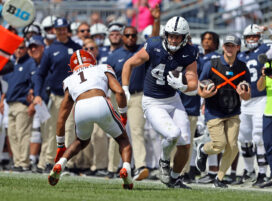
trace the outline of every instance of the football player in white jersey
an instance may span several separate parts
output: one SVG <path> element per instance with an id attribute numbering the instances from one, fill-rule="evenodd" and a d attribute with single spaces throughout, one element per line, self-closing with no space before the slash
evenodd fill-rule
<path id="1" fill-rule="evenodd" d="M 120 176 L 124 182 L 123 187 L 126 189 L 132 189 L 133 185 L 131 175 L 131 169 L 130 165 L 132 152 L 128 137 L 124 127 L 127 119 L 126 110 L 127 112 L 127 106 L 125 94 L 122 88 L 116 78 L 113 69 L 107 65 L 96 65 L 96 60 L 93 55 L 83 50 L 78 50 L 71 55 L 70 63 L 70 67 L 73 73 L 63 81 L 65 95 L 60 108 L 59 112 L 56 137 L 59 150 L 56 157 L 58 162 L 55 164 L 48 178 L 50 185 L 56 185 L 58 181 L 62 171 L 65 167 L 67 161 L 87 146 L 90 140 L 94 124 L 97 123 L 103 130 L 114 138 L 119 145 L 120 154 L 123 161 L 123 167 L 120 171 Z M 74 111 L 74 115 L 76 134 L 77 136 L 74 142 L 63 152 L 65 149 L 64 143 L 65 131 L 65 122 L 73 107 L 75 101 Z M 119 111 L 121 116 L 116 112 L 110 102 L 106 97 L 109 87 L 114 94 L 115 93 Z"/>
<path id="2" fill-rule="evenodd" d="M 257 89 L 257 82 L 262 74 L 261 72 L 263 64 L 258 61 L 258 56 L 267 52 L 271 48 L 271 44 L 265 44 L 261 42 L 261 35 L 262 29 L 256 24 L 249 24 L 245 29 L 243 34 L 244 36 L 244 43 L 248 50 L 240 53 L 238 57 L 241 61 L 245 62 L 251 74 L 251 99 L 246 101 L 242 101 L 241 108 L 241 113 L 240 118 L 241 120 L 239 136 L 239 141 L 241 144 L 242 155 L 244 160 L 245 168 L 243 176 L 243 180 L 254 180 L 255 175 L 254 170 L 254 157 L 256 153 L 259 170 L 257 179 L 253 186 L 258 186 L 264 182 L 265 180 L 267 168 L 267 162 L 266 162 L 264 145 L 262 135 L 262 127 L 263 121 L 262 119 L 265 107 L 266 99 L 266 91 L 259 92 Z"/>
<path id="3" fill-rule="evenodd" d="M 128 89 L 130 76 L 133 68 L 139 66 L 148 61 L 150 63 L 145 77 L 144 88 L 144 94 L 142 104 L 145 116 L 151 124 L 155 131 L 159 133 L 162 137 L 162 151 L 159 163 L 160 167 L 160 178 L 161 182 L 172 188 L 191 188 L 183 184 L 180 174 L 188 159 L 190 144 L 190 124 L 185 110 L 177 91 L 178 90 L 184 93 L 196 90 L 198 82 L 196 58 L 197 52 L 195 48 L 187 43 L 189 35 L 189 26 L 186 20 L 181 17 L 177 16 L 172 18 L 166 23 L 164 31 L 164 38 L 158 37 L 149 38 L 143 48 L 125 63 L 122 72 L 122 85 L 128 98 L 130 95 Z M 170 171 L 170 154 L 176 145 L 177 149 L 174 159 L 173 169 Z"/>

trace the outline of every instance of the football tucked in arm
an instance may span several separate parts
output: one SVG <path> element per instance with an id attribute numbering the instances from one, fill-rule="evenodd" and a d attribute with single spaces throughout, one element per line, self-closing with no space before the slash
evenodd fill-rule
<path id="1" fill-rule="evenodd" d="M 239 83 L 239 87 L 243 90 L 247 92 L 248 92 L 249 88 L 250 87 L 248 82 L 244 81 L 243 81 Z"/>
<path id="2" fill-rule="evenodd" d="M 174 77 L 177 78 L 179 77 L 179 75 L 181 72 L 177 70 L 173 70 L 171 71 Z M 187 79 L 184 72 L 183 74 L 182 72 L 182 83 L 185 85 L 187 85 L 188 81 L 187 83 Z"/>
<path id="3" fill-rule="evenodd" d="M 214 82 L 210 79 L 205 79 L 207 80 L 203 80 L 199 82 L 199 84 L 202 91 L 203 89 L 203 88 L 207 86 L 207 90 L 209 90 L 214 86 L 215 86 Z"/>

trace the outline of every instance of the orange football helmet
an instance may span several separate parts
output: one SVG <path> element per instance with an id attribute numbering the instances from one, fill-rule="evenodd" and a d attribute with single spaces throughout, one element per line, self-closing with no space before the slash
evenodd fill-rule
<path id="1" fill-rule="evenodd" d="M 96 60 L 94 56 L 90 53 L 82 49 L 78 50 L 76 50 L 72 55 L 70 59 L 70 67 L 72 71 L 81 67 L 84 66 L 92 64 L 92 65 L 96 65 Z"/>

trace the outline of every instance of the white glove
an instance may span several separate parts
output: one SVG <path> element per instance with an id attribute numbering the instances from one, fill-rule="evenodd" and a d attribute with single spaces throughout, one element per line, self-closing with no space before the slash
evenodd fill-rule
<path id="1" fill-rule="evenodd" d="M 179 73 L 179 77 L 174 77 L 171 71 L 170 70 L 167 76 L 168 85 L 175 89 L 182 91 L 180 92 L 185 92 L 187 90 L 188 86 L 184 84 L 183 85 L 182 78 L 182 73 Z"/>
<path id="2" fill-rule="evenodd" d="M 123 89 L 125 93 L 127 101 L 127 105 L 130 99 L 130 96 L 129 87 L 127 86 L 122 86 Z"/>

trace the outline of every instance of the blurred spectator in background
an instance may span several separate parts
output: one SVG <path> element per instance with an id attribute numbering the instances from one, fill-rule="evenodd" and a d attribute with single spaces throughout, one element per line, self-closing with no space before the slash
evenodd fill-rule
<path id="1" fill-rule="evenodd" d="M 220 0 L 220 4 L 224 11 L 230 11 L 230 12 L 223 14 L 223 19 L 225 19 L 227 26 L 227 30 L 230 31 L 242 31 L 249 24 L 253 24 L 258 19 L 262 18 L 262 14 L 259 8 L 259 4 L 254 1 L 256 0 Z M 234 9 L 239 9 L 237 10 L 232 10 Z M 239 15 L 243 15 L 244 16 L 239 16 Z"/>
<path id="2" fill-rule="evenodd" d="M 149 25 L 152 25 L 154 21 L 154 19 L 152 16 L 151 11 L 152 13 L 151 9 L 154 9 L 156 5 L 160 4 L 161 2 L 161 0 L 132 0 L 132 7 L 138 11 L 134 10 L 131 12 L 127 12 L 128 16 L 128 18 L 131 18 L 132 16 L 132 20 L 131 25 L 137 27 L 138 32 L 145 30 L 143 29 Z"/>
<path id="3" fill-rule="evenodd" d="M 17 29 L 12 26 L 8 24 L 4 27 L 7 29 L 17 35 L 18 35 L 18 33 Z"/>
<path id="4" fill-rule="evenodd" d="M 76 35 L 72 37 L 72 41 L 73 40 L 80 45 L 83 46 L 83 43 L 84 39 L 88 38 L 89 36 L 90 38 L 90 27 L 88 23 L 86 22 L 81 22 L 77 28 L 77 30 Z"/>
<path id="5" fill-rule="evenodd" d="M 42 23 L 41 23 L 45 38 L 44 41 L 46 46 L 48 46 L 52 44 L 52 42 L 56 39 L 56 35 L 55 34 L 53 24 L 54 26 L 54 22 L 57 18 L 54 16 L 48 16 L 43 19 Z"/>
<path id="6" fill-rule="evenodd" d="M 88 40 L 85 42 L 84 43 L 83 48 L 84 50 L 89 52 L 93 54 L 95 58 L 97 58 L 99 54 L 99 52 L 97 44 L 91 39 L 89 40 Z"/>
<path id="7" fill-rule="evenodd" d="M 62 81 L 72 72 L 68 72 L 66 66 L 67 68 L 71 56 L 76 49 L 81 49 L 81 46 L 76 43 L 69 38 L 68 28 L 69 24 L 65 18 L 57 18 L 54 23 L 54 28 L 56 32 L 56 39 L 45 51 L 41 63 L 41 65 L 34 77 L 34 83 L 35 81 L 34 90 L 35 98 L 34 100 L 35 104 L 42 104 L 42 91 L 46 77 L 49 76 L 48 84 L 50 87 L 51 92 L 50 97 L 51 102 L 50 111 L 51 116 L 50 120 L 50 128 L 47 139 L 48 145 L 46 155 L 46 162 L 45 173 L 49 173 L 53 166 L 57 148 L 56 140 L 55 136 L 56 130 L 56 126 L 59 108 L 64 95 L 62 87 Z M 75 136 L 74 131 L 74 124 L 73 119 L 71 114 L 66 125 L 66 144 L 69 145 L 73 141 Z"/>
<path id="8" fill-rule="evenodd" d="M 4 76 L 4 80 L 8 81 L 8 89 L 5 95 L 1 96 L 6 99 L 9 108 L 8 119 L 8 134 L 12 152 L 13 154 L 13 158 L 14 166 L 12 170 L 17 172 L 28 171 L 30 167 L 29 156 L 29 151 L 31 132 L 33 118 L 34 112 L 35 114 L 34 106 L 31 100 L 27 98 L 31 89 L 32 85 L 31 77 L 36 72 L 36 66 L 34 60 L 30 58 L 27 52 L 26 42 L 24 40 L 19 46 L 15 52 L 14 71 Z"/>
<path id="9" fill-rule="evenodd" d="M 37 166 L 39 158 L 39 156 L 41 148 L 42 141 L 41 128 L 41 122 L 39 117 L 39 113 L 36 112 L 33 118 L 33 122 L 31 135 L 30 142 L 30 154 L 29 159 L 30 157 L 30 163 L 32 172 L 36 172 L 37 170 Z M 39 68 L 43 53 L 45 44 L 43 42 L 43 38 L 40 36 L 36 35 L 32 37 L 31 37 L 28 43 L 28 52 L 29 56 L 33 58 L 35 62 L 36 66 L 36 68 Z M 29 93 L 32 97 L 33 99 L 33 91 L 32 89 L 30 93 Z"/>
<path id="10" fill-rule="evenodd" d="M 262 74 L 257 82 L 257 90 L 262 91 L 266 90 L 267 97 L 265 109 L 263 117 L 263 138 L 266 154 L 266 158 L 270 167 L 270 173 L 272 170 L 272 139 L 271 135 L 272 125 L 272 60 L 271 62 L 272 56 L 272 51 L 268 51 L 271 53 L 267 53 L 265 54 L 269 56 L 269 60 L 267 61 L 262 69 Z M 271 174 L 269 180 L 259 186 L 262 188 L 267 187 L 271 187 L 272 185 L 272 176 Z"/>
<path id="11" fill-rule="evenodd" d="M 98 23 L 103 23 L 103 21 L 102 20 L 99 12 L 93 12 L 90 16 L 90 24 L 91 26 Z"/>
<path id="12" fill-rule="evenodd" d="M 101 47 L 99 50 L 99 54 L 98 63 L 103 63 L 103 64 L 107 63 L 107 59 L 110 54 L 122 46 L 122 38 L 123 24 L 121 24 L 117 22 L 111 22 L 113 23 L 109 24 L 107 31 L 108 31 L 108 37 L 110 45 Z"/>
<path id="13" fill-rule="evenodd" d="M 104 45 L 104 41 L 106 37 L 107 33 L 107 28 L 104 24 L 100 23 L 96 23 L 91 26 L 90 31 L 91 37 L 99 47 Z"/>
<path id="14" fill-rule="evenodd" d="M 37 35 L 41 35 L 42 33 L 42 31 L 39 23 L 37 22 L 33 22 L 33 23 L 25 27 L 24 26 L 23 33 L 24 37 L 26 40 L 27 42 L 32 36 Z"/>

